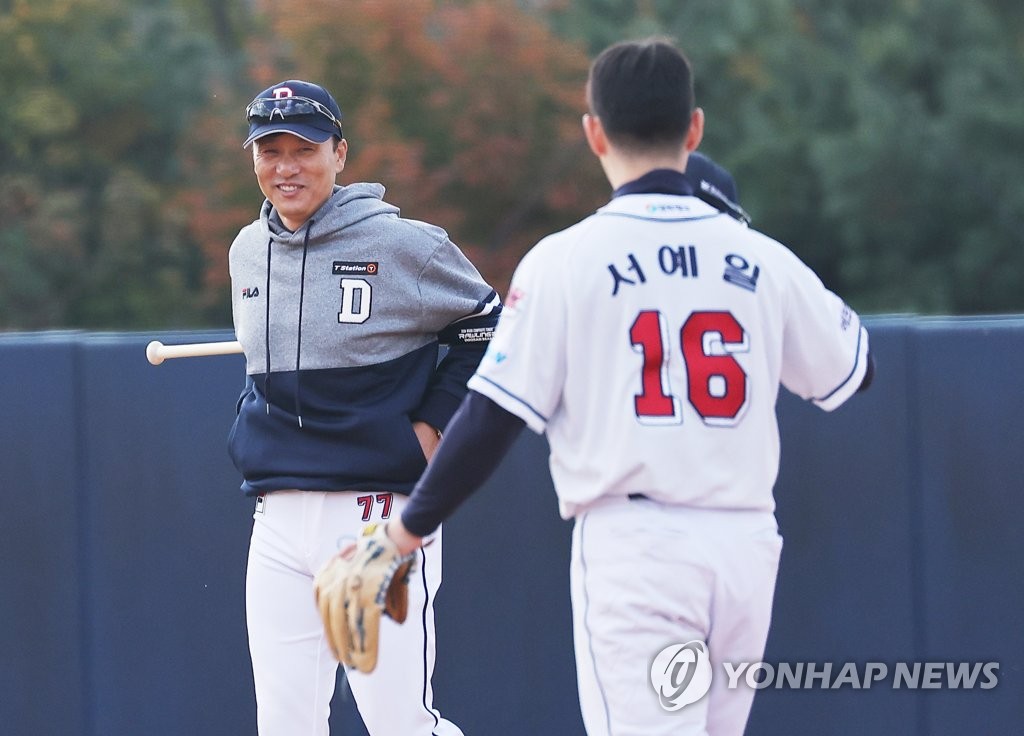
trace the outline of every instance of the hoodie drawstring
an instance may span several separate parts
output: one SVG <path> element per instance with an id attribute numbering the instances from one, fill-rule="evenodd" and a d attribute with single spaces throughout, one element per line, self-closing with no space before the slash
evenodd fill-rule
<path id="1" fill-rule="evenodd" d="M 311 229 L 314 222 L 311 218 L 307 225 L 303 246 L 302 261 L 300 275 L 300 288 L 298 314 L 296 365 L 295 386 L 295 410 L 298 421 L 298 426 L 302 429 L 300 386 L 300 370 L 302 334 L 302 319 L 304 295 L 304 281 L 306 262 Z"/>
<path id="2" fill-rule="evenodd" d="M 295 389 L 294 393 L 295 411 L 299 428 L 303 427 L 301 412 L 301 377 L 302 317 L 303 311 L 305 271 L 311 230 L 314 220 L 308 221 L 304 238 L 300 276 L 300 287 L 298 311 L 297 346 L 295 376 Z M 268 389 L 271 371 L 270 306 L 271 260 L 273 239 L 267 243 L 267 270 L 265 290 L 266 298 L 265 327 L 265 369 L 263 390 L 266 403 L 266 411 L 269 416 L 270 408 Z"/>
<path id="3" fill-rule="evenodd" d="M 270 333 L 270 294 L 271 272 L 272 239 L 269 239 L 267 245 L 267 267 L 265 287 L 265 358 L 266 364 L 265 368 L 263 392 L 266 404 L 266 413 L 270 415 L 269 394 L 268 390 L 271 368 Z"/>

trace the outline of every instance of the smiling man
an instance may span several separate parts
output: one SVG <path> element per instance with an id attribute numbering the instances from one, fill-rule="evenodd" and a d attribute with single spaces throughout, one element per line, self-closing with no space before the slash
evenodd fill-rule
<path id="1" fill-rule="evenodd" d="M 246 584 L 247 621 L 261 736 L 326 736 L 338 663 L 326 641 L 312 593 L 313 574 L 368 522 L 383 522 L 400 512 L 459 403 L 482 356 L 501 308 L 496 294 L 440 227 L 400 217 L 398 208 L 383 201 L 384 186 L 369 183 L 335 184 L 345 167 L 349 147 L 342 130 L 342 112 L 332 95 L 320 85 L 290 79 L 262 91 L 246 108 L 254 170 L 265 200 L 258 219 L 240 231 L 229 252 L 234 329 L 245 353 L 247 378 L 229 440 L 230 456 L 243 477 L 242 490 L 256 500 Z M 391 631 L 374 678 L 352 670 L 347 676 L 361 715 L 370 735 L 449 736 L 462 734 L 433 707 L 430 681 L 434 663 L 433 600 L 441 581 L 441 535 L 419 557 L 409 588 L 410 622 Z M 438 364 L 440 344 L 449 347 Z"/>

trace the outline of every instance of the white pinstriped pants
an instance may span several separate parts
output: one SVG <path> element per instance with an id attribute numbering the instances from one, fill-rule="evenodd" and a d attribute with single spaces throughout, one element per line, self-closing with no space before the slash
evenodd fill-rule
<path id="1" fill-rule="evenodd" d="M 338 664 L 328 648 L 314 597 L 311 579 L 328 557 L 357 536 L 364 523 L 398 515 L 408 499 L 404 495 L 367 492 L 337 492 L 281 491 L 268 494 L 257 504 L 249 554 L 246 585 L 247 624 L 256 695 L 259 736 L 328 736 L 330 703 L 334 693 Z M 378 667 L 370 674 L 347 671 L 352 692 L 369 736 L 463 736 L 460 728 L 442 718 L 433 706 L 431 680 L 435 656 L 433 601 L 441 582 L 441 531 L 432 543 L 422 550 L 410 583 L 409 616 L 403 625 L 382 617 Z"/>

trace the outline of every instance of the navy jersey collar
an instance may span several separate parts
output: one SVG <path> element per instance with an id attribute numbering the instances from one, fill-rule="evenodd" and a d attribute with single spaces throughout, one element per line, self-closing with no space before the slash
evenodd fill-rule
<path id="1" fill-rule="evenodd" d="M 630 194 L 649 194 L 694 195 L 694 190 L 692 185 L 682 172 L 670 169 L 655 169 L 634 180 L 626 183 L 613 191 L 612 198 Z"/>

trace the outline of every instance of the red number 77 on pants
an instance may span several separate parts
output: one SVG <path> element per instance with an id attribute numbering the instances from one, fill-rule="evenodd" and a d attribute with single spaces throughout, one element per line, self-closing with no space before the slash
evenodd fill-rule
<path id="1" fill-rule="evenodd" d="M 356 498 L 357 503 L 362 507 L 362 515 L 361 520 L 364 522 L 370 521 L 372 516 L 372 509 L 375 502 L 382 505 L 380 519 L 386 519 L 390 518 L 393 499 L 393 493 L 380 493 L 360 496 Z"/>

